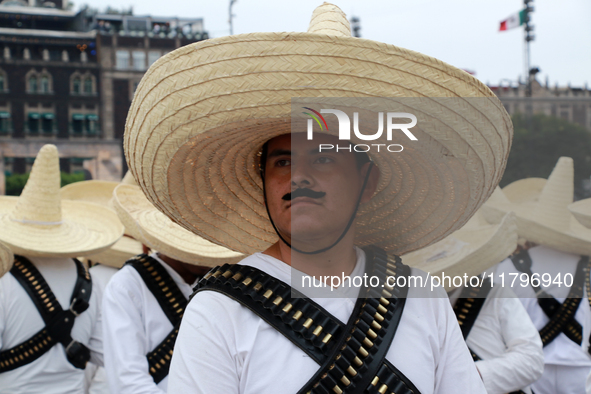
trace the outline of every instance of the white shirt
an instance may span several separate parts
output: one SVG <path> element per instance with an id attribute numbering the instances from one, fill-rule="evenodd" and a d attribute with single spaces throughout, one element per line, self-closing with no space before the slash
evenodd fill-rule
<path id="1" fill-rule="evenodd" d="M 31 363 L 11 371 L 0 373 L 0 389 L 1 393 L 20 394 L 54 394 L 79 394 L 83 392 L 84 378 L 84 371 L 76 368 L 67 360 L 63 345 L 58 343 L 42 356 Z M 0 279 L 0 350 L 9 349 L 29 339 L 44 327 L 46 327 L 32 300 L 17 280 L 11 274 L 7 274 Z M 77 270 L 73 260 L 62 258 L 48 258 L 30 257 L 29 259 L 41 273 L 64 310 L 69 308 L 70 300 L 77 278 Z M 91 351 L 91 362 L 102 366 L 102 337 L 100 317 L 100 307 L 101 289 L 93 283 L 93 287 L 88 309 L 76 318 L 71 334 L 72 338 L 87 346 Z"/>
<path id="2" fill-rule="evenodd" d="M 222 294 L 212 291 L 203 291 L 194 296 L 186 309 L 175 346 L 169 377 L 169 389 L 171 393 L 242 394 L 283 394 L 296 393 L 318 369 L 319 365 L 303 351 L 251 311 L 237 302 Z M 434 297 L 428 290 L 410 289 L 405 308 L 395 337 L 386 358 L 410 379 L 422 394 L 485 393 L 484 387 L 461 335 L 457 321 L 443 289 Z M 241 264 L 251 266 L 262 270 L 287 284 L 291 283 L 291 267 L 272 257 L 259 252 L 242 260 Z M 313 299 L 342 322 L 347 323 L 356 302 L 356 298 L 317 298 Z M 365 255 L 361 251 L 358 255 L 357 265 L 351 277 L 365 270 Z M 425 273 L 413 269 L 413 274 L 427 277 Z"/>
<path id="3" fill-rule="evenodd" d="M 138 272 L 132 266 L 124 266 L 110 280 L 105 291 L 103 303 L 103 312 L 106 317 L 103 322 L 104 338 L 105 367 L 110 388 L 113 394 L 161 394 L 166 392 L 167 388 L 168 377 L 165 377 L 157 386 L 150 374 L 146 355 L 155 349 L 168 334 L 172 331 L 173 327 L 154 296 L 145 284 Z M 167 271 L 187 299 L 192 292 L 191 286 L 183 281 L 180 275 L 154 254 L 150 256 L 157 260 Z"/>
<path id="4" fill-rule="evenodd" d="M 565 253 L 543 246 L 535 246 L 528 251 L 532 261 L 532 272 L 540 274 L 549 273 L 553 280 L 559 273 L 564 281 L 564 273 L 570 273 L 574 276 L 580 256 Z M 564 333 L 560 333 L 551 343 L 544 347 L 545 363 L 566 366 L 591 366 L 591 358 L 586 349 L 570 340 Z M 522 287 L 518 277 L 512 289 L 517 294 L 538 331 L 548 323 L 549 319 L 539 305 L 535 296 L 535 292 L 530 285 Z M 585 296 L 581 302 L 574 317 L 583 327 L 583 335 L 588 335 L 591 324 L 591 309 Z M 542 283 L 541 288 L 556 298 L 559 302 L 563 302 L 571 289 L 563 285 L 553 283 L 546 287 Z M 506 259 L 496 267 L 497 282 L 500 274 L 505 273 L 505 286 L 509 286 L 508 280 L 512 281 L 511 273 L 518 273 L 510 259 Z"/>
<path id="5" fill-rule="evenodd" d="M 482 307 L 466 341 L 468 345 L 482 360 L 475 363 L 480 373 L 488 394 L 502 394 L 519 390 L 530 393 L 529 385 L 538 379 L 542 375 L 544 368 L 544 356 L 541 339 L 527 312 L 510 288 L 501 286 L 495 283 Z M 462 289 L 457 289 L 450 298 L 453 306 L 459 296 Z"/>
<path id="6" fill-rule="evenodd" d="M 85 389 L 85 394 L 110 394 L 106 374 L 103 367 L 95 365 L 89 362 L 85 370 L 85 379 L 84 383 Z M 89 269 L 93 279 L 93 284 L 97 285 L 101 290 L 103 294 L 107 284 L 110 279 L 118 270 L 117 268 L 101 264 L 97 264 Z"/>

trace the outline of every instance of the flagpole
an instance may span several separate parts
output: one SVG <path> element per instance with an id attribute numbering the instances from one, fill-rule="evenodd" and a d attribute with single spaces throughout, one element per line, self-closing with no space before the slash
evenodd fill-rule
<path id="1" fill-rule="evenodd" d="M 531 59 L 530 44 L 534 39 L 534 35 L 532 34 L 533 26 L 529 24 L 531 20 L 530 15 L 534 9 L 532 5 L 533 0 L 524 0 L 525 24 L 524 30 L 525 48 L 525 63 L 526 71 L 525 75 L 526 81 L 526 118 L 528 130 L 533 133 L 533 125 L 532 118 L 533 114 L 532 91 L 532 79 L 536 76 L 532 71 L 530 61 Z"/>

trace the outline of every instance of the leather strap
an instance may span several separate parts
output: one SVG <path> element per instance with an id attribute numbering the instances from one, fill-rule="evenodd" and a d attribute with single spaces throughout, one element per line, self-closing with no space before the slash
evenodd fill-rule
<path id="1" fill-rule="evenodd" d="M 399 371 L 385 359 L 403 311 L 407 288 L 394 288 L 386 286 L 383 273 L 391 276 L 408 275 L 411 270 L 396 257 L 390 257 L 376 247 L 364 248 L 369 271 L 382 279 L 383 287 L 369 289 L 367 298 L 359 299 L 348 323 L 344 325 L 313 301 L 307 298 L 291 298 L 292 289 L 286 284 L 253 267 L 237 265 L 226 265 L 214 268 L 199 283 L 193 295 L 201 291 L 218 291 L 237 301 L 254 312 L 321 365 L 320 371 L 299 391 L 307 393 L 336 393 L 391 392 L 396 388 L 396 394 L 419 393 L 415 386 Z"/>
<path id="2" fill-rule="evenodd" d="M 70 300 L 70 308 L 64 311 L 47 283 L 36 267 L 27 258 L 20 256 L 15 256 L 15 262 L 10 272 L 25 290 L 35 305 L 45 324 L 45 327 L 28 340 L 10 349 L 0 352 L 0 372 L 6 372 L 28 364 L 39 358 L 57 343 L 61 343 L 64 347 L 68 361 L 77 368 L 84 369 L 90 357 L 90 351 L 86 346 L 72 339 L 71 332 L 76 318 L 89 307 L 89 302 L 92 291 L 92 282 L 87 269 L 78 260 L 74 259 L 77 269 L 77 278 L 73 293 Z"/>
<path id="3" fill-rule="evenodd" d="M 531 269 L 532 261 L 530 256 L 527 250 L 523 250 L 518 253 L 510 257 L 517 270 L 528 275 L 530 284 L 536 293 L 538 303 L 546 315 L 550 320 L 540 331 L 540 335 L 544 346 L 550 343 L 562 332 L 571 340 L 579 345 L 582 343 L 582 326 L 575 320 L 574 316 L 581 301 L 585 279 L 585 269 L 589 264 L 589 256 L 582 256 L 577 265 L 576 271 L 571 289 L 567 298 L 562 304 L 538 285 L 533 285 L 531 279 L 533 274 Z"/>
<path id="4" fill-rule="evenodd" d="M 149 366 L 149 372 L 156 384 L 160 383 L 168 374 L 174 346 L 177 336 L 183 314 L 187 304 L 187 300 L 177 285 L 164 267 L 157 260 L 147 255 L 143 254 L 134 257 L 125 263 L 137 271 L 148 288 L 154 296 L 165 314 L 173 326 L 172 330 L 160 343 L 157 347 L 146 355 Z"/>

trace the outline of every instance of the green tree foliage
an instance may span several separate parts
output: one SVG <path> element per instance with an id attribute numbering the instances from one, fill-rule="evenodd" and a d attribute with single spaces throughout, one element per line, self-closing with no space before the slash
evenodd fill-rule
<path id="1" fill-rule="evenodd" d="M 514 138 L 505 173 L 500 183 L 501 187 L 520 179 L 531 177 L 548 178 L 558 159 L 562 156 L 570 157 L 574 160 L 575 182 L 575 192 L 578 198 L 588 197 L 590 192 L 583 181 L 587 181 L 587 186 L 591 175 L 591 132 L 578 124 L 571 123 L 561 118 L 539 114 L 532 116 L 530 130 L 525 116 L 521 114 L 516 114 L 512 117 L 514 128 Z"/>
<path id="2" fill-rule="evenodd" d="M 6 175 L 5 179 L 6 191 L 6 195 L 19 196 L 21 193 L 29 177 L 29 173 L 24 174 L 16 174 Z M 84 180 L 84 172 L 77 172 L 72 174 L 61 172 L 60 174 L 62 187 L 68 184 Z"/>

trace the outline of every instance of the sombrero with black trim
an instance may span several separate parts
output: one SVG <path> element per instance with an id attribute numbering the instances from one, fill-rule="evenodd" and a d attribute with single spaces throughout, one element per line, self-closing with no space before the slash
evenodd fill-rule
<path id="1" fill-rule="evenodd" d="M 356 220 L 356 245 L 374 244 L 394 253 L 402 254 L 431 244 L 460 228 L 490 195 L 502 176 L 511 144 L 513 130 L 510 118 L 500 101 L 488 87 L 469 74 L 432 57 L 391 45 L 352 37 L 346 16 L 337 6 L 325 3 L 314 11 L 308 33 L 253 33 L 210 39 L 180 48 L 162 57 L 149 68 L 138 87 L 127 118 L 124 140 L 125 153 L 131 172 L 150 201 L 161 211 L 181 226 L 213 242 L 244 253 L 264 250 L 278 239 L 267 216 L 258 169 L 258 155 L 264 143 L 274 137 L 291 132 L 291 100 L 295 97 L 355 97 L 423 98 L 433 104 L 433 110 L 419 120 L 416 133 L 418 145 L 409 144 L 402 153 L 369 152 L 381 172 L 377 192 L 370 201 L 360 206 Z M 443 99 L 455 99 L 453 107 L 444 105 Z"/>

